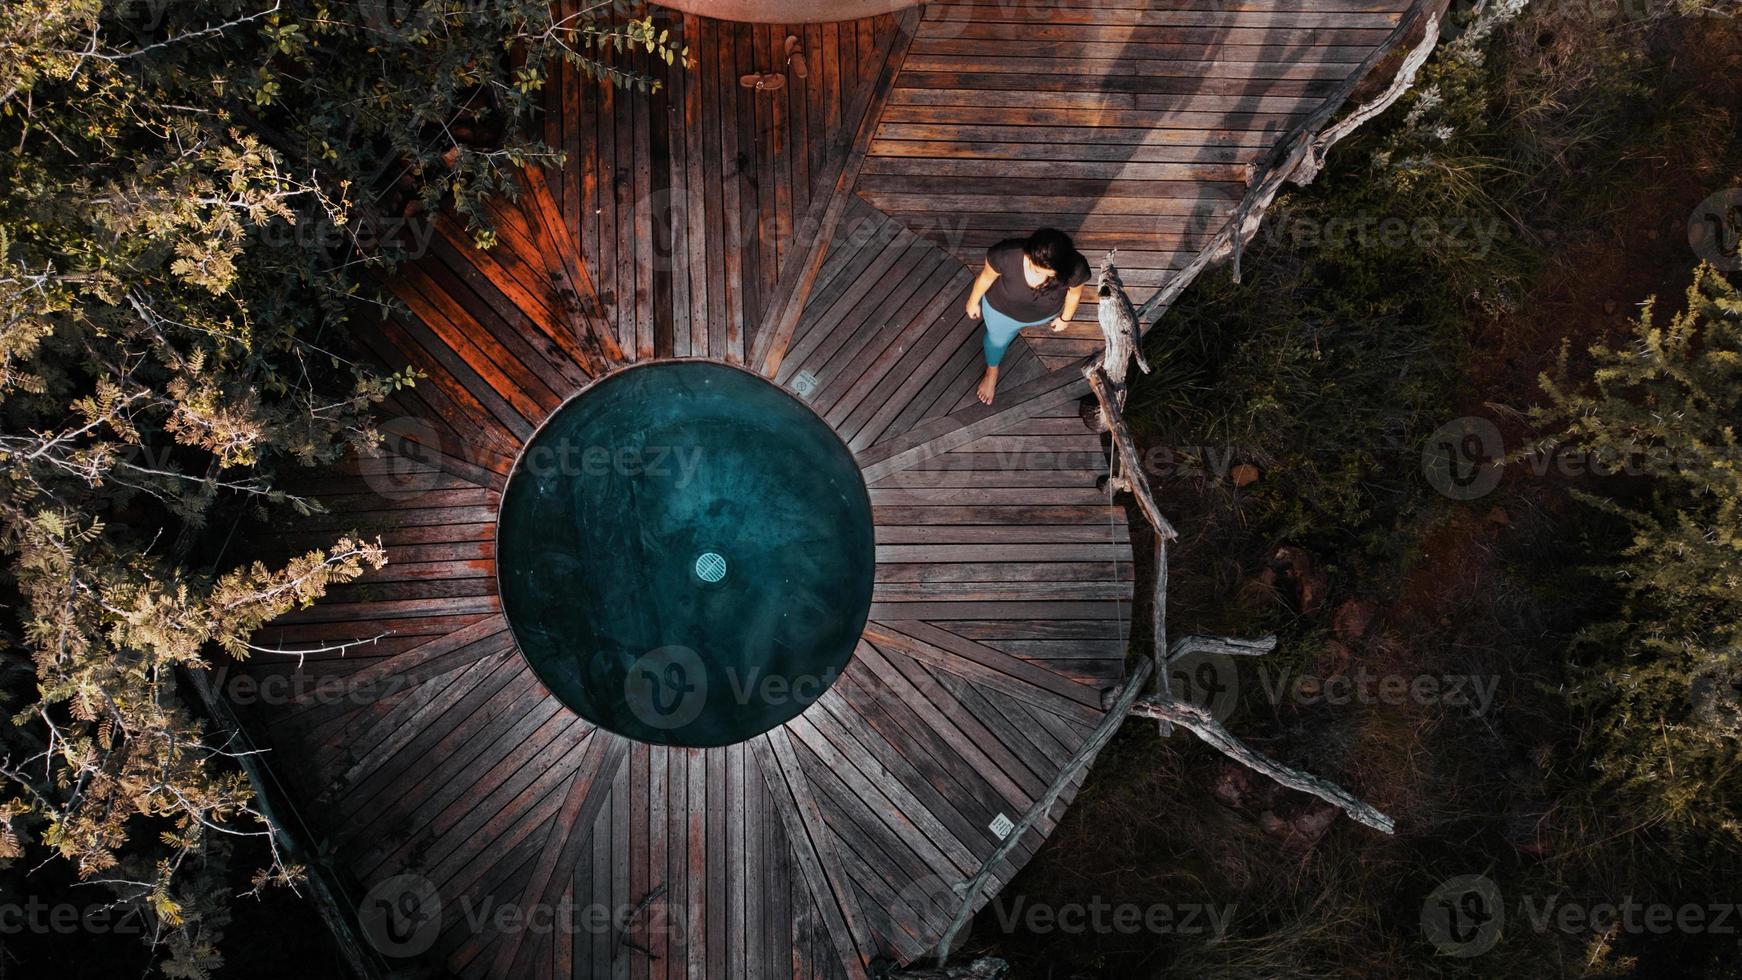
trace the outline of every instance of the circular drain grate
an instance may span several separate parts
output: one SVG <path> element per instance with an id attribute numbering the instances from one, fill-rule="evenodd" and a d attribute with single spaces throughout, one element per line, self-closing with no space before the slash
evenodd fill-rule
<path id="1" fill-rule="evenodd" d="M 694 567 L 697 576 L 706 582 L 713 583 L 719 582 L 725 577 L 727 566 L 724 557 L 714 552 L 706 552 L 697 557 Z"/>

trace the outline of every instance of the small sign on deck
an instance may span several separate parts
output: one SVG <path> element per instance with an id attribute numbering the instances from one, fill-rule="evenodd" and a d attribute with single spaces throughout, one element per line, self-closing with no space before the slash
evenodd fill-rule
<path id="1" fill-rule="evenodd" d="M 791 387 L 794 393 L 804 400 L 809 400 L 816 390 L 818 379 L 810 370 L 802 370 L 791 380 Z"/>
<path id="2" fill-rule="evenodd" d="M 1014 821 L 1000 811 L 990 825 L 990 830 L 1001 840 L 1007 838 L 1015 826 Z"/>

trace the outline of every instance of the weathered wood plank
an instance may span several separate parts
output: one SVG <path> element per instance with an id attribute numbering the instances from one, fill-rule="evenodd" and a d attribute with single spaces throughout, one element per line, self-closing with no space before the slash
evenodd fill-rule
<path id="1" fill-rule="evenodd" d="M 750 740 L 751 749 L 780 817 L 814 903 L 825 922 L 843 970 L 854 980 L 865 980 L 872 942 L 863 924 L 859 903 L 847 889 L 838 857 L 809 782 L 799 764 L 784 729 L 776 729 Z"/>
<path id="2" fill-rule="evenodd" d="M 808 245 L 802 262 L 796 262 L 773 286 L 765 322 L 750 355 L 750 362 L 769 377 L 777 373 L 817 273 L 845 210 L 889 94 L 893 91 L 903 57 L 913 35 L 912 28 L 888 32 L 878 51 L 881 65 L 875 84 L 859 93 L 843 114 L 857 128 L 849 149 L 835 169 L 832 187 L 814 200 L 804 224 Z M 916 15 L 908 11 L 902 15 L 911 24 Z"/>

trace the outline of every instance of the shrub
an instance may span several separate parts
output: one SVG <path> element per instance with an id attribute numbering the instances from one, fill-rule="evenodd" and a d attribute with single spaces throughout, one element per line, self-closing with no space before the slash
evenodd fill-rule
<path id="1" fill-rule="evenodd" d="M 1579 490 L 1577 498 L 1628 527 L 1630 543 L 1595 566 L 1595 573 L 1617 585 L 1624 599 L 1613 617 L 1582 630 L 1573 647 L 1580 666 L 1574 700 L 1590 713 L 1589 739 L 1601 776 L 1635 794 L 1651 815 L 1672 824 L 1720 828 L 1742 839 L 1742 666 L 1742 450 L 1736 427 L 1742 423 L 1742 293 L 1713 267 L 1702 264 L 1686 294 L 1686 307 L 1662 325 L 1647 302 L 1623 345 L 1592 347 L 1595 368 L 1587 384 L 1575 387 L 1543 377 L 1550 403 L 1534 412 L 1535 422 L 1551 430 L 1538 450 L 1578 452 L 1596 471 L 1631 475 L 1609 496 Z"/>

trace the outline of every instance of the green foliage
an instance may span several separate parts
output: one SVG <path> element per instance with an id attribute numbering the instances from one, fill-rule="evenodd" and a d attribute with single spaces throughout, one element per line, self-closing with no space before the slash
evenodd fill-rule
<path id="1" fill-rule="evenodd" d="M 1590 350 L 1595 366 L 1589 385 L 1570 388 L 1545 376 L 1542 383 L 1551 403 L 1533 413 L 1534 421 L 1551 432 L 1539 450 L 1569 449 L 1587 458 L 1596 472 L 1634 474 L 1645 483 L 1623 499 L 1580 493 L 1580 499 L 1625 522 L 1632 536 L 1626 547 L 1595 571 L 1618 584 L 1624 599 L 1614 618 L 1583 631 L 1574 648 L 1585 657 L 1577 698 L 1594 716 L 1590 736 L 1599 770 L 1674 825 L 1716 825 L 1742 838 L 1742 654 L 1742 451 L 1736 427 L 1742 423 L 1742 292 L 1710 266 L 1700 266 L 1688 291 L 1686 308 L 1661 325 L 1647 302 L 1624 346 L 1599 345 Z"/>
<path id="2" fill-rule="evenodd" d="M 1279 196 L 1243 257 L 1240 284 L 1225 267 L 1202 276 L 1146 337 L 1146 355 L 1158 373 L 1135 384 L 1131 414 L 1166 443 L 1217 449 L 1260 465 L 1266 476 L 1239 496 L 1243 522 L 1278 538 L 1332 547 L 1354 532 L 1387 551 L 1392 530 L 1431 501 L 1419 477 L 1419 449 L 1427 433 L 1459 414 L 1453 407 L 1473 387 L 1464 379 L 1473 324 L 1513 314 L 1540 273 L 1554 227 L 1580 227 L 1616 205 L 1591 173 L 1660 138 L 1697 138 L 1698 133 L 1664 133 L 1662 123 L 1641 110 L 1650 92 L 1635 26 L 1624 11 L 1555 6 L 1535 14 L 1518 2 L 1489 4 L 1480 18 L 1449 25 L 1448 37 L 1398 104 L 1332 150 L 1332 165 L 1312 185 Z M 1562 32 L 1576 36 L 1545 49 L 1538 39 Z M 1691 114 L 1673 125 L 1692 128 L 1700 119 Z"/>
<path id="3" fill-rule="evenodd" d="M 414 4 L 352 4 L 307 0 L 283 4 L 262 22 L 261 40 L 245 39 L 246 60 L 234 63 L 259 66 L 214 82 L 241 117 L 250 118 L 299 162 L 342 179 L 368 180 L 384 173 L 416 190 L 431 207 L 449 198 L 459 213 L 477 221 L 481 197 L 493 192 L 512 192 L 512 169 L 533 160 L 557 159 L 533 124 L 552 65 L 568 63 L 601 82 L 648 91 L 659 85 L 649 74 L 616 65 L 614 57 L 640 50 L 670 64 L 687 61 L 687 49 L 676 46 L 647 18 L 618 25 L 596 23 L 592 7 L 561 19 L 545 0 L 431 0 Z M 247 0 L 233 0 L 231 17 L 261 8 Z M 215 17 L 203 3 L 199 17 Z"/>
<path id="4" fill-rule="evenodd" d="M 271 569 L 231 549 L 231 570 L 193 568 L 188 557 L 214 518 L 317 511 L 319 504 L 278 490 L 280 471 L 376 449 L 372 407 L 414 375 L 380 376 L 348 352 L 353 318 L 377 315 L 383 301 L 364 272 L 402 257 L 382 218 L 440 205 L 472 217 L 481 196 L 507 187 L 514 166 L 556 155 L 540 141 L 536 116 L 551 65 L 566 62 L 612 84 L 651 87 L 653 78 L 615 64 L 627 52 L 673 65 L 686 55 L 646 19 L 611 25 L 584 13 L 557 21 L 547 1 L 328 4 L 325 0 L 203 0 L 199 3 L 75 0 L 8 0 L 0 15 L 0 297 L 0 701 L 0 861 L 40 862 L 44 847 L 145 915 L 171 976 L 201 976 L 213 963 L 222 922 L 222 835 L 265 836 L 247 781 L 184 701 L 180 678 L 218 658 L 246 657 L 258 627 L 383 561 L 379 545 L 349 536 Z M 255 883 L 293 880 L 299 871 L 275 859 Z"/>
<path id="5" fill-rule="evenodd" d="M 1466 674 L 1500 680 L 1494 711 L 1477 718 L 1442 705 L 1382 708 L 1275 703 L 1252 683 L 1240 687 L 1245 735 L 1268 727 L 1280 746 L 1332 757 L 1316 767 L 1400 816 L 1396 839 L 1333 832 L 1297 857 L 1207 796 L 1223 792 L 1222 774 L 1185 756 L 1148 798 L 1111 818 L 1084 808 L 1175 759 L 1147 744 L 1128 770 L 1091 782 L 1071 813 L 1095 834 L 1130 824 L 1132 840 L 1173 852 L 1147 864 L 1112 851 L 1132 878 L 1165 867 L 1240 910 L 1228 935 L 1131 953 L 1128 967 L 1204 976 L 1733 976 L 1733 936 L 1532 929 L 1511 915 L 1522 897 L 1600 905 L 1630 897 L 1671 904 L 1729 900 L 1742 848 L 1736 829 L 1739 697 L 1735 425 L 1742 424 L 1734 288 L 1708 269 L 1676 322 L 1643 324 L 1586 359 L 1539 418 L 1569 450 L 1598 459 L 1664 454 L 1699 463 L 1579 484 L 1606 495 L 1576 507 L 1560 474 L 1515 467 L 1494 494 L 1467 504 L 1438 497 L 1422 477 L 1421 435 L 1457 417 L 1495 412 L 1508 439 L 1520 428 L 1536 370 L 1553 363 L 1562 310 L 1579 310 L 1581 338 L 1624 326 L 1584 312 L 1615 298 L 1613 274 L 1655 283 L 1666 258 L 1679 288 L 1688 209 L 1738 173 L 1737 88 L 1709 77 L 1735 61 L 1736 20 L 1667 18 L 1673 4 L 1519 4 L 1488 0 L 1489 23 L 1460 20 L 1401 103 L 1336 147 L 1316 183 L 1281 197 L 1243 259 L 1244 283 L 1206 275 L 1161 319 L 1146 348 L 1156 374 L 1135 379 L 1130 412 L 1153 445 L 1229 447 L 1264 469 L 1261 481 L 1236 491 L 1212 481 L 1203 519 L 1174 552 L 1169 616 L 1174 629 L 1255 632 L 1259 616 L 1286 636 L 1264 667 Z M 1450 876 L 1488 875 L 1511 902 L 1500 944 L 1471 960 L 1445 955 L 1425 939 L 1418 918 L 1425 895 Z M 1303 544 L 1332 576 L 1326 614 L 1297 616 L 1254 576 L 1254 558 L 1284 539 Z M 1363 642 L 1327 644 L 1341 595 L 1376 597 L 1383 611 Z M 1084 880 L 1082 849 L 1060 862 L 1065 882 Z M 1169 881 L 1159 894 L 1172 901 L 1188 889 Z M 1176 484 L 1176 508 L 1199 503 Z"/>

